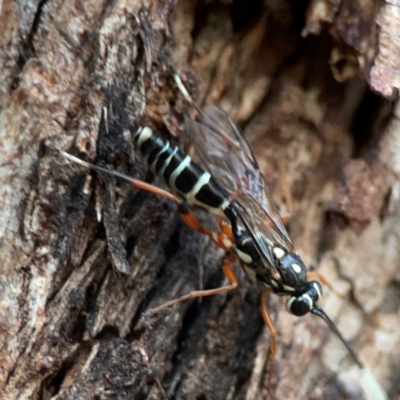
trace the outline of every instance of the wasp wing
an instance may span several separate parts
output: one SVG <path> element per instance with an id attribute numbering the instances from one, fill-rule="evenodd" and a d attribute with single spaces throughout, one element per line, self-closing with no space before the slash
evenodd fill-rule
<path id="1" fill-rule="evenodd" d="M 248 143 L 241 135 L 237 127 L 227 113 L 216 107 L 211 106 L 200 112 L 200 123 L 187 118 L 185 122 L 186 126 L 185 134 L 194 146 L 195 151 L 204 167 L 229 194 L 230 198 L 237 206 L 242 223 L 252 236 L 260 253 L 266 258 L 271 267 L 274 265 L 270 248 L 279 245 L 288 251 L 293 251 L 293 245 L 285 228 L 272 196 L 267 187 L 264 177 L 260 171 L 258 164 Z"/>

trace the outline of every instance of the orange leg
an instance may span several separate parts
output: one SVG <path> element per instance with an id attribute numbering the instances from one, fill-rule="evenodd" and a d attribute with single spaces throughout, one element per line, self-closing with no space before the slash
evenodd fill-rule
<path id="1" fill-rule="evenodd" d="M 220 232 L 224 233 L 227 237 L 233 240 L 234 240 L 233 231 L 232 233 L 232 228 L 229 222 L 228 223 L 224 217 L 219 217 L 219 228 Z"/>
<path id="2" fill-rule="evenodd" d="M 272 322 L 271 318 L 269 314 L 267 300 L 267 294 L 272 290 L 268 288 L 264 288 L 261 295 L 261 311 L 262 317 L 266 325 L 270 332 L 271 336 L 271 343 L 269 355 L 269 362 L 271 363 L 274 359 L 276 352 L 276 341 L 277 333 L 275 328 Z"/>
<path id="3" fill-rule="evenodd" d="M 312 280 L 318 280 L 322 283 L 321 284 L 326 286 L 334 293 L 338 296 L 340 297 L 344 297 L 341 294 L 337 292 L 329 282 L 320 274 L 316 271 L 309 271 L 311 272 L 307 272 L 307 279 Z"/>
<path id="4" fill-rule="evenodd" d="M 276 354 L 277 333 L 273 324 L 269 313 L 267 299 L 268 292 L 272 292 L 272 289 L 264 288 L 261 295 L 261 311 L 262 317 L 271 335 L 271 341 L 268 358 L 269 363 L 268 364 L 268 391 L 271 392 L 272 384 L 272 364 Z"/>
<path id="5" fill-rule="evenodd" d="M 282 221 L 285 223 L 291 218 L 291 214 L 288 214 L 281 216 Z M 264 222 L 268 227 L 273 227 L 273 223 L 268 219 L 265 219 Z"/>
<path id="6" fill-rule="evenodd" d="M 230 285 L 218 288 L 206 290 L 193 291 L 187 294 L 173 300 L 167 302 L 157 307 L 152 309 L 145 314 L 147 315 L 152 315 L 162 310 L 180 302 L 190 299 L 209 296 L 227 292 L 237 288 L 238 284 L 237 279 L 231 267 L 230 266 L 229 261 L 232 261 L 235 257 L 230 254 L 228 254 L 224 261 L 223 267 L 223 271 L 230 283 Z"/>
<path id="7" fill-rule="evenodd" d="M 178 197 L 167 191 L 137 179 L 131 177 L 125 174 L 95 165 L 84 161 L 70 154 L 63 151 L 59 151 L 63 156 L 72 161 L 87 168 L 116 177 L 117 178 L 125 181 L 138 188 L 164 197 L 174 202 L 178 207 L 178 209 L 183 220 L 188 226 L 194 230 L 211 238 L 217 246 L 221 248 L 225 251 L 230 251 L 234 243 L 233 244 L 232 233 L 230 238 L 222 231 L 216 233 L 202 226 L 195 216 Z"/>
<path id="8" fill-rule="evenodd" d="M 193 213 L 188 208 L 184 203 L 180 202 L 178 209 L 180 213 L 182 220 L 192 229 L 211 238 L 216 245 L 225 251 L 231 251 L 234 244 L 234 240 L 231 231 L 229 236 L 229 231 L 223 230 L 216 232 L 202 226 Z"/>
<path id="9" fill-rule="evenodd" d="M 285 223 L 291 218 L 291 214 L 289 212 L 288 214 L 281 216 L 282 221 Z"/>

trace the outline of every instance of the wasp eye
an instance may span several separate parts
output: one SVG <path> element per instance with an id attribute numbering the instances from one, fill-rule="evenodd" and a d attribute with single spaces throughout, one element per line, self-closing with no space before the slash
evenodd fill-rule
<path id="1" fill-rule="evenodd" d="M 302 316 L 310 312 L 313 307 L 313 303 L 309 295 L 305 294 L 302 295 L 298 297 L 291 297 L 288 301 L 286 307 L 288 312 L 296 316 Z"/>

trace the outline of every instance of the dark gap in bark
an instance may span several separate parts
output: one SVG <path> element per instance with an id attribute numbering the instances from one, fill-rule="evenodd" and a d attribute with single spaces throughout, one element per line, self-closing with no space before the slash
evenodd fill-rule
<path id="1" fill-rule="evenodd" d="M 379 307 L 380 312 L 386 314 L 390 314 L 397 313 L 400 308 L 400 282 L 393 280 L 388 285 L 385 289 L 383 298 L 380 304 L 380 309 Z"/>
<path id="2" fill-rule="evenodd" d="M 99 55 L 99 36 L 98 31 L 103 26 L 105 18 L 108 16 L 111 9 L 114 4 L 115 0 L 106 0 L 103 4 L 96 29 L 96 30 L 85 31 L 81 37 L 80 46 L 84 47 L 88 46 L 89 42 L 92 46 L 92 52 L 90 57 L 86 60 L 84 60 L 84 66 L 87 72 L 86 76 L 91 77 L 93 73 L 95 73 L 96 66 Z"/>
<path id="3" fill-rule="evenodd" d="M 132 319 L 130 326 L 129 332 L 126 337 L 127 341 L 139 340 L 141 336 L 147 329 L 146 324 L 141 323 L 139 327 L 138 326 L 148 305 L 156 294 L 160 291 L 159 283 L 163 276 L 165 276 L 165 267 L 168 262 L 166 262 L 161 265 L 157 276 L 153 279 L 154 285 L 149 289 L 137 308 L 136 312 Z"/>
<path id="4" fill-rule="evenodd" d="M 29 200 L 29 196 L 22 198 L 18 208 L 19 219 L 18 217 L 19 224 L 18 227 L 18 232 L 22 238 L 26 239 L 24 223 L 24 217 L 26 213 Z M 32 166 L 32 172 L 29 177 L 29 185 L 36 188 L 36 192 L 38 192 L 38 184 L 40 180 L 39 173 L 39 168 L 42 157 L 38 156 L 39 162 Z M 50 179 L 53 177 L 50 171 Z M 0 238 L 4 240 L 4 237 Z M 40 149 L 43 150 L 42 146 Z M 1 241 L 0 246 L 1 248 Z"/>
<path id="5" fill-rule="evenodd" d="M 325 383 L 318 382 L 318 384 L 325 385 L 331 388 L 331 392 L 329 394 L 329 399 L 335 400 L 338 399 L 352 399 L 353 397 L 349 398 L 349 392 L 344 389 L 340 382 L 337 378 L 337 374 L 331 374 L 328 379 L 324 379 Z"/>
<path id="6" fill-rule="evenodd" d="M 53 225 L 52 230 L 57 232 L 58 236 L 54 251 L 54 257 L 58 259 L 60 265 L 67 264 L 60 272 L 53 283 L 55 285 L 51 296 L 48 301 L 51 301 L 64 284 L 66 280 L 73 270 L 73 265 L 68 262 L 70 254 L 70 248 L 75 239 L 75 235 L 78 228 L 84 220 L 86 210 L 89 206 L 90 202 L 90 196 L 84 194 L 83 188 L 86 180 L 86 174 L 79 173 L 73 175 L 68 182 L 68 189 L 60 196 L 58 190 L 52 192 L 48 199 L 48 217 L 47 224 Z M 45 204 L 42 208 L 46 211 L 47 207 Z"/>
<path id="7" fill-rule="evenodd" d="M 133 131 L 134 127 L 131 122 L 131 120 L 126 109 L 127 100 L 130 95 L 130 91 L 131 89 L 127 87 L 112 86 L 104 90 L 106 98 L 105 100 L 105 104 L 108 110 L 107 116 L 108 118 L 107 123 L 111 136 L 115 134 L 122 133 L 123 130 L 128 130 Z M 104 113 L 100 122 L 100 127 L 107 133 L 105 129 L 106 127 L 104 123 Z"/>
<path id="8" fill-rule="evenodd" d="M 114 270 L 111 264 L 110 264 L 104 269 L 104 273 L 93 280 L 93 281 L 88 287 L 86 291 L 85 298 L 85 304 L 82 311 L 82 318 L 84 319 L 84 323 L 80 325 L 84 329 L 88 331 L 91 336 L 92 334 L 92 326 L 96 319 L 96 315 L 99 311 L 99 307 L 97 299 L 98 290 L 102 287 L 104 280 L 109 272 Z"/>
<path id="9" fill-rule="evenodd" d="M 79 359 L 87 359 L 91 350 L 92 344 L 88 342 L 83 342 L 69 357 L 64 360 L 61 366 L 55 373 L 44 380 L 44 385 L 50 393 L 54 396 L 59 392 L 66 376 L 69 371 L 75 366 Z"/>
<path id="10" fill-rule="evenodd" d="M 390 202 L 392 195 L 392 187 L 390 187 L 388 191 L 386 193 L 383 199 L 380 211 L 379 212 L 379 218 L 381 223 L 383 223 L 386 218 L 390 215 L 390 209 L 389 211 L 390 206 Z"/>
<path id="11" fill-rule="evenodd" d="M 263 13 L 264 4 L 263 0 L 234 0 L 230 6 L 230 10 L 233 26 L 233 32 L 237 33 L 238 32 L 247 28 L 249 28 L 257 22 Z"/>
<path id="12" fill-rule="evenodd" d="M 84 88 L 88 82 L 84 81 L 91 81 L 93 84 L 93 75 L 95 72 L 99 54 L 99 37 L 97 32 L 93 30 L 84 31 L 80 38 L 80 45 L 86 48 L 91 46 L 92 51 L 91 55 L 87 59 L 79 58 L 83 59 L 83 63 L 86 73 L 85 79 L 82 83 L 82 87 Z"/>
<path id="13" fill-rule="evenodd" d="M 170 377 L 172 377 L 176 374 L 176 370 L 180 368 L 183 365 L 188 365 L 189 360 L 197 358 L 196 357 L 197 352 L 201 351 L 199 347 L 195 345 L 200 343 L 206 332 L 206 328 L 205 326 L 206 320 L 205 316 L 206 310 L 209 311 L 210 299 L 203 298 L 201 304 L 197 298 L 188 308 L 182 321 L 182 328 L 180 331 L 177 341 L 177 348 L 172 358 L 173 369 L 166 376 L 165 381 L 168 382 Z"/>
<path id="14" fill-rule="evenodd" d="M 32 25 L 28 35 L 25 41 L 21 41 L 21 47 L 17 49 L 20 51 L 16 63 L 18 70 L 16 74 L 10 84 L 10 91 L 14 91 L 18 88 L 20 79 L 19 73 L 23 68 L 27 61 L 36 54 L 35 48 L 33 46 L 33 39 L 38 29 L 44 6 L 45 6 L 48 0 L 41 0 L 38 4 L 37 8 L 36 13 L 32 22 Z"/>
<path id="15" fill-rule="evenodd" d="M 105 341 L 107 342 L 116 338 L 119 338 L 120 336 L 119 330 L 116 327 L 108 325 L 105 325 L 101 331 L 98 334 L 95 339 L 99 341 Z"/>
<path id="16" fill-rule="evenodd" d="M 216 6 L 215 3 L 207 3 L 200 1 L 196 4 L 195 8 L 194 15 L 196 15 L 194 22 L 193 30 L 192 30 L 191 34 L 194 41 L 196 40 L 197 36 L 201 33 L 205 26 L 209 15 L 216 7 L 221 7 L 220 5 Z"/>
<path id="17" fill-rule="evenodd" d="M 243 385 L 247 382 L 251 375 L 253 369 L 254 353 L 257 340 L 261 334 L 264 326 L 259 310 L 260 298 L 260 289 L 258 286 L 256 290 L 252 290 L 247 293 L 243 302 L 242 303 L 242 311 L 243 319 L 240 325 L 239 335 L 236 342 L 236 353 L 237 367 L 235 370 L 235 375 L 237 376 L 236 389 L 236 394 Z"/>
<path id="18" fill-rule="evenodd" d="M 215 296 L 212 296 L 194 300 L 187 310 L 185 314 L 177 341 L 177 347 L 171 359 L 173 367 L 168 373 L 163 382 L 168 385 L 182 366 L 190 365 L 190 360 L 195 359 L 197 354 L 203 352 L 202 347 L 205 346 L 204 340 L 207 333 L 207 320 L 209 316 Z M 223 276 L 221 269 L 217 269 L 210 277 L 204 289 L 205 290 L 222 286 Z"/>
<path id="19" fill-rule="evenodd" d="M 328 78 L 328 83 L 330 88 L 332 82 L 335 82 L 329 69 L 328 63 L 332 46 L 332 38 L 326 33 L 321 33 L 320 37 L 309 36 L 301 40 L 300 44 L 296 50 L 298 57 L 304 59 L 307 66 L 303 79 L 301 83 L 302 87 L 307 90 L 315 87 L 317 83 L 326 84 L 326 78 Z M 331 95 L 330 89 L 326 95 Z M 322 65 L 327 67 L 321 68 Z M 317 78 L 320 82 L 316 82 Z"/>
<path id="20" fill-rule="evenodd" d="M 128 194 L 126 200 L 125 198 L 126 203 L 121 211 L 121 216 L 120 220 L 121 230 L 126 233 L 127 236 L 132 236 L 136 237 L 137 233 L 132 225 L 132 221 L 142 208 L 146 206 L 146 202 L 149 197 L 149 192 L 138 189 L 132 187 Z"/>
<path id="21" fill-rule="evenodd" d="M 97 289 L 94 287 L 99 285 L 97 285 L 93 284 L 88 287 L 88 289 L 86 293 L 86 300 L 84 310 L 84 314 L 86 314 L 86 317 L 84 317 L 84 321 L 85 329 L 90 333 L 92 332 L 92 328 L 93 322 L 96 318 L 95 317 L 96 313 L 99 311 L 99 307 L 96 300 L 96 297 Z"/>
<path id="22" fill-rule="evenodd" d="M 136 245 L 137 239 L 137 237 L 131 236 L 127 238 L 127 241 L 125 246 L 126 254 L 126 258 L 129 260 L 131 256 Z"/>
<path id="23" fill-rule="evenodd" d="M 390 101 L 373 92 L 372 90 L 367 90 L 356 112 L 353 120 L 350 129 L 354 138 L 353 158 L 357 158 L 371 151 L 378 152 L 377 145 L 382 134 L 385 130 L 385 126 L 391 116 L 392 107 Z"/>
<path id="24" fill-rule="evenodd" d="M 165 256 L 167 261 L 171 259 L 177 252 L 179 250 L 180 244 L 180 228 L 182 224 L 181 222 L 178 222 L 179 225 L 177 227 L 170 237 L 164 248 Z"/>
<path id="25" fill-rule="evenodd" d="M 135 314 L 132 319 L 130 326 L 129 333 L 126 338 L 129 340 L 138 340 L 146 328 L 142 327 L 138 329 L 137 326 L 142 317 L 147 307 L 154 295 L 158 293 L 160 289 L 160 281 L 165 278 L 168 273 L 166 270 L 166 265 L 170 262 L 172 258 L 179 250 L 181 245 L 180 242 L 180 236 L 182 223 L 179 218 L 176 226 L 164 248 L 165 262 L 160 267 L 157 276 L 153 280 L 154 284 L 147 293 L 139 305 Z"/>
<path id="26" fill-rule="evenodd" d="M 74 367 L 76 360 L 70 359 L 65 361 L 64 361 L 61 367 L 56 373 L 49 381 L 45 383 L 45 387 L 48 388 L 49 391 L 52 396 L 54 396 L 58 393 L 59 393 L 61 386 L 65 378 L 67 373 L 70 369 Z"/>
<path id="27" fill-rule="evenodd" d="M 107 110 L 107 121 L 105 121 L 105 115 L 103 110 L 102 112 L 99 127 L 99 131 L 97 145 L 97 154 L 95 163 L 106 162 L 117 165 L 121 165 L 124 160 L 129 162 L 131 154 L 127 154 L 127 149 L 131 149 L 131 146 L 127 146 L 127 140 L 124 135 L 125 130 L 132 132 L 134 128 L 130 121 L 129 115 L 125 109 L 128 94 L 128 90 L 114 86 L 110 88 L 104 89 L 105 99 L 104 105 Z"/>
<path id="28" fill-rule="evenodd" d="M 129 333 L 125 336 L 125 340 L 129 341 L 127 342 L 132 342 L 140 339 L 143 333 L 145 333 L 148 327 L 146 324 L 142 324 L 139 328 L 138 324 L 142 317 L 143 319 L 143 314 L 146 308 L 148 301 L 148 297 L 147 299 L 148 294 L 146 294 L 146 295 L 138 307 L 136 312 L 132 319 L 129 330 Z"/>
<path id="29" fill-rule="evenodd" d="M 90 309 L 91 305 L 87 306 L 91 301 L 87 293 L 88 292 L 87 290 L 84 303 L 82 308 L 80 309 L 78 314 L 73 328 L 69 339 L 72 341 L 77 342 L 81 342 L 84 334 L 87 323 L 85 314 L 86 314 L 88 309 Z"/>
<path id="30" fill-rule="evenodd" d="M 95 236 L 97 238 L 101 240 L 106 241 L 107 239 L 106 231 L 103 223 L 99 223 L 97 229 Z"/>
<path id="31" fill-rule="evenodd" d="M 305 1 L 289 0 L 288 2 L 289 2 L 291 7 L 291 11 L 290 15 L 295 18 L 294 19 L 295 24 L 294 22 L 295 29 L 298 33 L 300 35 L 305 25 L 306 16 L 306 12 L 309 6 L 309 2 Z"/>
<path id="32" fill-rule="evenodd" d="M 54 223 L 59 231 L 59 237 L 58 244 L 59 244 L 63 236 L 71 237 L 77 222 L 81 220 L 83 215 L 89 204 L 89 196 L 84 193 L 83 189 L 86 181 L 87 173 L 78 172 L 73 174 L 70 178 L 68 184 L 68 190 L 61 194 L 57 191 L 52 192 L 48 200 L 52 208 L 48 210 L 51 217 L 49 223 Z M 56 246 L 55 252 L 55 256 L 59 258 L 61 262 L 66 261 L 66 258 L 60 258 L 63 251 Z"/>
<path id="33" fill-rule="evenodd" d="M 335 248 L 336 240 L 335 227 L 339 227 L 341 229 L 345 229 L 348 225 L 347 219 L 341 214 L 334 212 L 329 211 L 322 214 L 321 228 L 318 246 L 317 244 L 316 248 L 316 263 L 318 264 L 325 253 Z"/>

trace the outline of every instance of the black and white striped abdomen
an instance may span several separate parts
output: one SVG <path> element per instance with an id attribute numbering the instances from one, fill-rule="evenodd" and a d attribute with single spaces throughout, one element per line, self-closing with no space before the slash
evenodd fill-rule
<path id="1" fill-rule="evenodd" d="M 230 204 L 225 191 L 210 175 L 191 160 L 191 157 L 181 152 L 178 147 L 170 145 L 170 143 L 156 136 L 149 127 L 143 127 L 136 132 L 133 136 L 134 144 L 136 148 L 141 154 L 144 160 L 149 166 L 153 173 L 157 174 L 165 180 L 169 187 L 185 198 L 188 204 L 198 206 L 218 215 L 224 215 L 224 211 Z"/>

